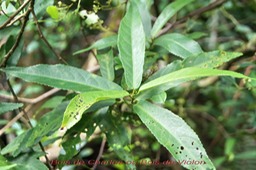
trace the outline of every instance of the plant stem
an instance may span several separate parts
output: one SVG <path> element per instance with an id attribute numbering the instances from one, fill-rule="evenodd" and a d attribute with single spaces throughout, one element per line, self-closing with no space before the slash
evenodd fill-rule
<path id="1" fill-rule="evenodd" d="M 42 32 L 42 31 L 38 22 L 38 20 L 35 14 L 34 9 L 32 10 L 32 14 L 34 18 L 37 28 L 40 38 L 44 41 L 47 46 L 59 60 L 60 61 L 65 64 L 68 65 L 68 63 L 62 58 L 64 57 L 62 57 L 58 54 L 56 52 L 48 41 L 45 37 L 43 33 Z"/>

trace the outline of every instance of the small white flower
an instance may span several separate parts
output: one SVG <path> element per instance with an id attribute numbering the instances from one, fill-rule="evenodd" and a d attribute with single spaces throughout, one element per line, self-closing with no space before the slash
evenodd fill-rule
<path id="1" fill-rule="evenodd" d="M 86 16 L 87 18 L 85 21 L 87 25 L 91 25 L 96 23 L 100 20 L 99 19 L 98 15 L 92 12 L 93 13 L 87 13 L 87 11 L 85 10 L 83 10 L 79 12 L 79 15 L 84 19 Z"/>
<path id="2" fill-rule="evenodd" d="M 83 10 L 79 12 L 79 14 L 83 19 L 88 15 L 86 10 Z"/>

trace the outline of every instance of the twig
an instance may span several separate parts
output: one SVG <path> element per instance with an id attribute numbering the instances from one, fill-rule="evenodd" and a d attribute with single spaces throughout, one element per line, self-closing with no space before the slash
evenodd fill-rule
<path id="1" fill-rule="evenodd" d="M 225 17 L 232 21 L 232 23 L 236 26 L 240 24 L 238 20 L 232 15 L 229 13 L 223 8 L 222 7 L 221 11 Z"/>
<path id="2" fill-rule="evenodd" d="M 41 29 L 37 18 L 35 14 L 34 10 L 32 10 L 32 14 L 37 27 L 38 32 L 40 37 L 45 43 L 48 47 L 61 62 L 67 65 L 69 64 L 58 54 L 57 54 L 51 45 L 48 41 L 43 34 Z"/>
<path id="3" fill-rule="evenodd" d="M 227 1 L 225 0 L 217 0 L 207 6 L 200 8 L 197 10 L 190 13 L 186 16 L 185 16 L 179 20 L 173 25 L 176 26 L 174 25 L 179 24 L 186 21 L 188 19 L 195 16 L 198 16 L 205 12 L 209 11 L 218 7 Z"/>
<path id="4" fill-rule="evenodd" d="M 0 26 L 0 30 L 1 29 L 8 25 L 8 23 L 10 23 L 13 18 L 24 8 L 25 8 L 25 6 L 32 0 L 28 0 L 24 2 L 13 15 L 11 15 L 7 21 L 3 24 Z"/>
<path id="5" fill-rule="evenodd" d="M 104 149 L 106 142 L 106 138 L 104 135 L 102 141 L 98 156 L 97 157 L 95 162 L 99 162 L 100 158 L 101 159 Z M 92 170 L 95 170 L 98 164 L 97 163 L 93 165 L 95 166 L 92 167 Z"/>
<path id="6" fill-rule="evenodd" d="M 15 50 L 18 46 L 21 40 L 21 38 L 23 34 L 27 23 L 29 19 L 29 15 L 31 11 L 31 7 L 28 7 L 30 8 L 26 11 L 23 24 L 22 23 L 21 29 L 17 38 L 13 46 L 12 47 L 4 57 L 2 63 L 1 62 L 0 67 L 5 67 L 7 63 L 8 60 L 14 52 Z"/>
<path id="7" fill-rule="evenodd" d="M 44 93 L 41 95 L 35 98 L 31 99 L 26 98 L 18 97 L 18 100 L 21 102 L 32 104 L 38 103 L 39 102 L 54 94 L 59 91 L 61 90 L 59 89 L 55 88 L 48 91 L 49 92 Z M 0 94 L 0 97 L 3 98 L 7 99 L 14 100 L 12 96 Z"/>
<path id="8" fill-rule="evenodd" d="M 188 19 L 192 17 L 199 16 L 203 13 L 211 10 L 216 8 L 220 6 L 227 1 L 225 0 L 217 0 L 207 6 L 200 8 L 199 9 L 194 11 L 183 17 L 176 22 L 172 24 L 170 23 L 168 23 L 166 27 L 161 30 L 158 35 L 159 36 L 167 32 L 172 28 L 184 22 Z"/>
<path id="9" fill-rule="evenodd" d="M 27 14 L 25 13 L 22 14 L 18 16 L 7 25 L 7 27 L 11 26 L 16 22 L 22 18 Z"/>

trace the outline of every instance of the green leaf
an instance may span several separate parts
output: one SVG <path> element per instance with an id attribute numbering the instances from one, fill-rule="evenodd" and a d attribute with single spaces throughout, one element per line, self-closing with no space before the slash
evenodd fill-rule
<path id="1" fill-rule="evenodd" d="M 192 67 L 188 67 L 168 74 L 155 79 L 141 86 L 140 91 L 142 91 L 155 87 L 163 85 L 167 86 L 171 86 L 174 84 L 181 82 L 189 81 L 204 77 L 211 76 L 230 76 L 238 78 L 242 78 L 249 79 L 249 77 L 242 75 L 242 74 L 230 71 L 213 69 L 205 68 Z"/>
<path id="2" fill-rule="evenodd" d="M 220 167 L 226 160 L 226 157 L 224 156 L 223 156 L 213 159 L 213 162 L 216 168 Z"/>
<path id="3" fill-rule="evenodd" d="M 158 33 L 161 29 L 168 21 L 171 17 L 172 17 L 181 9 L 185 6 L 192 2 L 194 0 L 176 0 L 164 8 L 164 9 L 159 16 L 155 22 L 151 31 L 151 34 L 152 38 L 156 37 Z"/>
<path id="4" fill-rule="evenodd" d="M 43 137 L 47 135 L 51 135 L 54 132 L 59 129 L 62 121 L 63 113 L 67 105 L 68 104 L 64 102 L 58 106 L 52 111 L 43 116 L 38 123 L 34 128 L 30 129 L 18 136 L 13 140 L 5 147 L 1 150 L 1 154 L 5 154 L 9 153 L 13 156 L 16 157 L 21 152 L 26 149 L 38 143 Z"/>
<path id="5" fill-rule="evenodd" d="M 75 55 L 80 54 L 95 48 L 96 49 L 100 50 L 108 47 L 112 47 L 116 46 L 117 42 L 117 35 L 111 35 L 113 36 L 106 37 L 101 39 L 97 41 L 92 45 L 89 47 L 78 51 L 72 54 Z"/>
<path id="6" fill-rule="evenodd" d="M 234 138 L 228 138 L 225 143 L 224 152 L 226 156 L 227 154 L 227 156 L 234 153 L 234 149 L 236 141 L 236 139 Z"/>
<path id="7" fill-rule="evenodd" d="M 48 6 L 46 9 L 47 13 L 52 17 L 50 18 L 57 19 L 59 18 L 59 12 L 57 7 L 55 6 Z"/>
<path id="8" fill-rule="evenodd" d="M 129 89 L 134 89 L 138 88 L 142 81 L 143 69 L 145 53 L 145 36 L 142 23 L 138 9 L 135 3 L 131 2 L 126 14 L 122 20 L 119 27 L 117 44 L 118 46 L 120 58 L 121 61 L 124 69 L 124 73 L 126 82 Z"/>
<path id="9" fill-rule="evenodd" d="M 152 25 L 151 20 L 150 8 L 152 4 L 148 1 L 150 0 L 135 0 L 132 2 L 136 3 L 137 6 L 140 14 L 140 18 L 141 17 L 144 30 L 146 37 L 150 37 L 151 36 L 150 32 L 151 32 Z"/>
<path id="10" fill-rule="evenodd" d="M 24 39 L 21 39 L 21 40 L 17 47 L 14 51 L 10 58 L 7 60 L 7 64 L 8 68 L 10 66 L 16 66 L 21 56 L 23 49 L 24 43 Z"/>
<path id="11" fill-rule="evenodd" d="M 166 100 L 167 96 L 166 92 L 162 92 L 158 94 L 151 97 L 153 98 L 149 99 L 155 103 L 163 104 Z"/>
<path id="12" fill-rule="evenodd" d="M 35 1 L 34 8 L 35 13 L 38 19 L 39 19 L 45 14 L 47 7 L 53 5 L 54 1 L 55 0 L 45 0 L 43 1 Z"/>
<path id="13" fill-rule="evenodd" d="M 62 100 L 66 97 L 62 96 L 55 96 L 51 98 L 46 101 L 40 108 L 41 109 L 37 109 L 40 111 L 44 109 L 48 109 L 57 108 L 55 107 L 62 103 Z"/>
<path id="14" fill-rule="evenodd" d="M 12 35 L 17 36 L 18 32 L 19 34 L 20 27 L 18 26 L 9 26 L 11 27 L 6 27 L 1 29 L 0 32 L 0 39 L 6 38 L 6 39 L 10 37 Z"/>
<path id="15" fill-rule="evenodd" d="M 181 34 L 177 33 L 170 33 L 172 34 L 168 34 L 161 36 L 155 40 L 153 44 L 156 45 L 163 47 L 171 53 L 184 59 L 185 58 L 187 58 L 191 56 L 195 56 L 203 52 L 199 44 L 195 41 Z"/>
<path id="16" fill-rule="evenodd" d="M 215 168 L 211 161 L 208 157 L 202 144 L 196 133 L 188 126 L 184 120 L 170 111 L 145 101 L 142 101 L 133 106 L 134 110 L 138 115 L 142 121 L 162 145 L 165 146 L 175 159 L 178 162 L 183 166 L 189 169 L 199 169 L 203 170 L 210 169 L 215 169 Z M 184 162 L 189 160 L 189 161 L 193 161 L 196 163 L 187 164 Z"/>
<path id="17" fill-rule="evenodd" d="M 6 43 L 2 46 L 0 48 L 0 59 L 1 63 L 4 56 L 8 52 L 9 52 L 11 48 L 12 48 L 15 43 L 17 35 L 14 35 L 14 33 L 10 33 L 11 31 L 10 32 L 5 34 L 4 31 L 1 30 L 0 32 L 0 36 L 3 33 L 8 39 Z M 23 48 L 24 44 L 24 40 L 23 37 L 20 41 L 20 42 L 17 47 L 14 51 L 10 58 L 7 61 L 7 66 L 13 66 L 17 65 L 18 62 L 22 53 Z M 13 29 L 15 29 L 14 27 Z M 10 36 L 11 35 L 13 36 Z"/>
<path id="18" fill-rule="evenodd" d="M 130 142 L 130 138 L 127 130 L 118 117 L 116 117 L 112 116 L 110 112 L 108 112 L 107 113 L 108 109 L 107 107 L 100 110 L 101 120 L 99 128 L 106 134 L 107 140 L 109 145 L 122 160 L 126 162 L 134 162 L 134 160 L 133 156 L 129 147 Z M 127 163 L 126 165 L 128 170 L 134 170 L 136 169 L 135 165 L 131 163 Z"/>
<path id="19" fill-rule="evenodd" d="M 26 143 L 26 147 L 30 147 L 38 143 L 43 137 L 52 135 L 52 134 L 60 128 L 62 122 L 63 116 L 63 114 L 67 105 L 67 102 L 64 102 L 59 105 L 52 111 L 46 114 L 42 117 L 40 119 L 37 124 L 32 130 L 33 130 L 29 138 Z"/>
<path id="20" fill-rule="evenodd" d="M 6 51 L 5 46 L 7 45 L 3 44 L 0 48 L 0 63 L 2 63 L 5 55 L 6 53 Z M 1 32 L 0 31 L 0 33 L 1 33 Z"/>
<path id="21" fill-rule="evenodd" d="M 62 140 L 62 146 L 65 151 L 65 154 L 60 154 L 59 157 L 60 160 L 69 160 L 73 158 L 79 151 L 79 149 L 76 144 L 80 144 L 81 146 L 81 142 L 84 142 L 84 140 L 82 141 L 80 137 L 80 133 L 86 133 L 86 141 L 88 140 L 95 130 L 97 126 L 100 122 L 101 121 L 101 117 L 99 116 L 99 112 L 96 112 L 92 114 L 84 114 L 79 122 L 69 129 L 67 131 L 65 134 L 65 135 Z"/>
<path id="22" fill-rule="evenodd" d="M 165 67 L 159 70 L 154 74 L 148 78 L 147 82 L 152 80 L 170 73 L 181 69 L 183 68 L 190 67 L 210 68 L 215 68 L 229 61 L 242 55 L 242 53 L 232 52 L 217 51 L 213 51 L 211 52 L 205 52 L 195 56 L 191 56 L 182 61 L 181 60 L 177 60 L 169 64 Z"/>
<path id="23" fill-rule="evenodd" d="M 193 40 L 199 39 L 203 37 L 205 37 L 209 34 L 202 32 L 192 32 L 194 33 L 186 34 L 186 38 L 187 37 L 191 39 L 195 39 Z"/>
<path id="24" fill-rule="evenodd" d="M 105 100 L 99 101 L 94 104 L 89 108 L 84 113 L 97 111 L 98 110 L 104 107 L 110 106 L 116 103 L 116 100 L 114 99 L 107 99 L 109 100 Z"/>
<path id="25" fill-rule="evenodd" d="M 9 153 L 14 157 L 16 157 L 19 153 L 20 155 L 20 152 L 26 149 L 27 149 L 26 144 L 26 143 L 30 136 L 32 132 L 32 129 L 30 129 L 18 136 L 13 140 L 5 147 L 1 150 L 1 154 L 4 155 L 8 153 Z"/>
<path id="26" fill-rule="evenodd" d="M 41 156 L 43 156 L 42 153 L 32 152 L 24 154 L 23 154 L 19 156 L 14 158 L 15 159 L 11 161 L 16 164 L 17 164 L 17 168 L 16 166 L 14 170 L 44 170 L 48 170 L 47 166 L 42 162 L 39 160 L 37 159 Z"/>
<path id="27" fill-rule="evenodd" d="M 0 25 L 2 25 L 7 21 L 8 17 L 9 16 L 4 15 L 0 15 Z M 1 33 L 1 29 L 0 31 Z M 0 37 L 1 37 L 1 36 L 0 35 Z"/>
<path id="28" fill-rule="evenodd" d="M 77 144 L 81 143 L 80 134 L 77 135 L 73 134 L 69 136 L 68 137 L 68 138 L 63 141 L 61 145 L 64 150 L 65 150 L 65 154 L 61 154 L 61 152 L 58 159 L 61 160 L 65 161 L 68 160 L 72 159 L 73 157 L 79 153 L 79 149 L 77 147 L 78 145 Z M 64 165 L 59 165 L 58 164 L 59 168 L 63 166 L 66 166 Z"/>
<path id="29" fill-rule="evenodd" d="M 69 66 L 59 64 L 55 65 L 47 65 L 42 64 L 29 67 L 9 67 L 1 70 L 12 76 L 17 77 L 29 82 L 34 82 L 62 89 L 68 90 L 72 90 L 82 92 L 96 90 L 121 90 L 121 87 L 116 84 L 94 74 L 92 74 L 84 70 Z"/>
<path id="30" fill-rule="evenodd" d="M 187 58 L 182 62 L 184 68 L 185 67 L 195 67 L 193 66 L 204 68 L 215 68 L 220 66 L 229 61 L 242 55 L 242 53 L 234 52 L 216 51 L 211 51 L 213 52 L 208 52 L 202 53 L 196 56 L 192 56 Z"/>
<path id="31" fill-rule="evenodd" d="M 114 63 L 113 50 L 108 51 L 107 53 L 103 54 L 98 54 L 97 57 L 100 67 L 100 71 L 102 76 L 107 79 L 111 81 L 113 81 L 115 77 L 114 68 Z"/>
<path id="32" fill-rule="evenodd" d="M 1 102 L 0 105 L 0 114 L 6 113 L 6 112 L 14 110 L 19 108 L 23 106 L 23 104 L 21 103 L 9 103 Z"/>
<path id="33" fill-rule="evenodd" d="M 4 14 L 8 15 L 14 13 L 17 9 L 16 8 L 12 3 L 8 3 L 8 1 L 0 1 L 1 3 L 1 12 L 2 10 Z"/>
<path id="34" fill-rule="evenodd" d="M 20 162 L 20 164 L 18 166 L 17 170 L 36 170 L 34 169 L 39 170 L 48 170 L 47 166 L 42 162 L 39 160 L 35 158 L 27 158 L 29 159 L 24 162 Z"/>
<path id="35" fill-rule="evenodd" d="M 13 170 L 17 165 L 18 164 L 14 164 L 10 165 L 4 165 L 2 166 L 0 165 L 1 170 Z"/>
<path id="36" fill-rule="evenodd" d="M 154 74 L 148 78 L 147 82 L 152 80 L 170 73 L 181 69 L 183 68 L 190 67 L 210 68 L 215 68 L 229 61 L 242 55 L 242 53 L 232 52 L 217 51 L 213 51 L 211 52 L 205 52 L 195 56 L 191 56 L 182 61 L 181 60 L 177 60 L 169 64 L 165 67 L 159 70 Z"/>
<path id="37" fill-rule="evenodd" d="M 3 170 L 12 170 L 13 168 L 17 166 L 17 164 L 13 164 L 8 161 L 4 156 L 0 155 L 0 169 Z"/>
<path id="38" fill-rule="evenodd" d="M 151 54 L 153 55 L 148 54 L 148 56 L 146 53 L 146 56 L 143 68 L 144 72 L 145 73 L 147 74 L 150 68 L 154 67 L 154 66 L 156 62 L 161 56 L 158 54 Z"/>
<path id="39" fill-rule="evenodd" d="M 80 94 L 79 94 L 72 99 L 69 104 L 65 111 L 64 116 L 62 123 L 62 128 L 67 127 L 65 128 L 69 129 L 77 123 L 82 118 L 82 114 L 90 107 L 95 103 L 102 100 L 113 99 L 117 98 L 121 98 L 125 96 L 130 95 L 125 91 L 93 91 L 91 92 L 87 92 Z"/>
<path id="40" fill-rule="evenodd" d="M 239 153 L 235 155 L 235 159 L 241 159 L 239 160 L 243 159 L 242 160 L 254 159 L 255 161 L 256 155 L 256 151 L 254 150 L 249 150 L 251 151 L 247 151 L 240 153 Z"/>
<path id="41" fill-rule="evenodd" d="M 148 78 L 149 79 L 145 81 L 148 82 L 155 79 L 165 75 L 181 69 L 183 68 L 183 65 L 181 61 L 180 60 L 177 60 L 173 61 L 173 62 L 169 64 L 165 67 L 159 70 L 151 76 Z"/>

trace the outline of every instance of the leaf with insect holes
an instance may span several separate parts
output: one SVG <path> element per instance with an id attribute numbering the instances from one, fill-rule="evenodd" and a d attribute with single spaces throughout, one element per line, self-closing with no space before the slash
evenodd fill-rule
<path id="1" fill-rule="evenodd" d="M 184 68 L 192 67 L 196 67 L 198 68 L 200 72 L 204 72 L 204 69 L 207 68 L 209 69 L 218 67 L 229 61 L 238 57 L 242 55 L 242 53 L 234 52 L 217 51 L 213 51 L 211 52 L 205 52 L 200 54 L 196 56 L 191 56 L 183 60 L 176 60 L 169 64 L 165 67 L 159 70 L 147 79 L 144 83 L 145 84 L 151 81 L 162 77 L 166 75 L 171 74 Z M 192 80 L 190 79 L 179 79 L 181 77 L 186 75 L 184 74 L 179 73 L 181 74 L 175 78 L 179 78 L 178 79 L 167 84 L 160 87 L 155 88 L 151 89 L 139 94 L 137 98 L 137 99 L 141 100 L 142 99 L 146 99 L 158 94 L 171 88 L 174 87 L 178 86 L 183 83 Z M 189 74 L 192 70 L 190 70 L 185 74 Z M 200 78 L 199 76 L 196 78 Z M 193 76 L 193 74 L 190 75 Z M 195 73 L 194 76 L 196 76 Z"/>
<path id="2" fill-rule="evenodd" d="M 153 104 L 146 101 L 140 101 L 133 107 L 135 114 L 136 112 L 142 121 L 161 144 L 166 147 L 175 159 L 179 163 L 186 168 L 191 169 L 204 170 L 208 169 L 210 170 L 214 170 L 215 168 L 211 161 L 208 157 L 206 152 L 200 140 L 196 134 L 186 123 L 183 119 L 168 110 Z"/>
<path id="3" fill-rule="evenodd" d="M 105 133 L 107 138 L 108 144 L 114 151 L 118 156 L 121 159 L 126 162 L 133 162 L 134 160 L 131 150 L 129 146 L 131 142 L 131 137 L 127 128 L 123 122 L 124 121 L 121 121 L 119 117 L 116 117 L 111 114 L 112 113 L 108 111 L 108 106 L 104 108 L 99 110 L 99 116 L 101 119 L 99 127 L 100 127 L 101 131 Z M 126 169 L 132 170 L 136 169 L 135 165 L 130 163 L 126 163 Z"/>
<path id="4" fill-rule="evenodd" d="M 61 127 L 64 128 L 70 129 L 72 127 L 82 118 L 82 114 L 90 107 L 95 103 L 99 101 L 110 99 L 121 98 L 125 96 L 130 95 L 125 91 L 119 90 L 121 91 L 95 91 L 87 92 L 79 94 L 72 99 L 69 104 L 64 113 L 64 115 Z"/>
<path id="5" fill-rule="evenodd" d="M 88 141 L 91 136 L 94 132 L 97 126 L 96 125 L 101 121 L 101 117 L 99 116 L 98 111 L 96 112 L 93 113 L 95 114 L 83 114 L 81 120 L 71 128 L 67 130 L 65 134 L 62 138 L 62 144 L 61 144 L 65 153 L 66 154 L 60 154 L 58 158 L 60 160 L 68 160 L 72 159 L 75 155 L 77 155 L 80 149 L 79 147 L 75 147 L 82 143 L 80 136 L 80 133 L 84 133 L 86 134 L 86 138 L 85 141 Z M 81 148 L 83 146 L 82 144 Z"/>
<path id="6" fill-rule="evenodd" d="M 179 70 L 183 68 L 190 67 L 210 68 L 216 68 L 231 60 L 236 58 L 242 55 L 242 53 L 234 52 L 219 51 L 217 50 L 218 51 L 204 52 L 195 56 L 191 56 L 187 58 L 182 61 L 180 60 L 176 60 L 169 64 L 165 67 L 159 70 L 154 74 L 148 78 L 147 82 L 165 75 L 175 71 Z"/>

